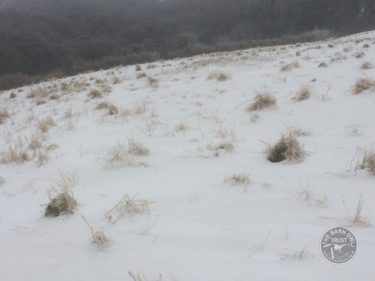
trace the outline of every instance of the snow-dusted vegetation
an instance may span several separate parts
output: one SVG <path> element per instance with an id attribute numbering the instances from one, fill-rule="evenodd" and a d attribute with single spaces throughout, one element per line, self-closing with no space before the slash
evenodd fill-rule
<path id="1" fill-rule="evenodd" d="M 305 280 L 371 280 L 375 274 L 374 262 L 375 244 L 374 226 L 375 198 L 374 154 L 375 126 L 374 118 L 375 88 L 375 32 L 369 32 L 342 38 L 319 42 L 242 50 L 117 68 L 75 76 L 2 92 L 0 113 L 0 281 L 38 280 L 143 280 L 211 281 L 224 280 Z M 321 256 L 320 241 L 325 231 L 336 226 L 348 226 L 357 237 L 359 248 L 354 258 L 344 265 L 334 265 Z"/>

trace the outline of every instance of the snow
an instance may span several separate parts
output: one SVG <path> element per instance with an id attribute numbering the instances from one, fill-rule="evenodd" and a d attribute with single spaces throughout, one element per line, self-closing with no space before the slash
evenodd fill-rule
<path id="1" fill-rule="evenodd" d="M 374 227 L 375 195 L 374 176 L 364 170 L 355 170 L 365 150 L 371 150 L 375 136 L 374 109 L 375 95 L 370 90 L 358 95 L 352 95 L 352 87 L 359 78 L 375 78 L 375 69 L 360 70 L 361 63 L 368 61 L 375 64 L 375 32 L 368 32 L 328 41 L 287 46 L 269 47 L 211 54 L 141 65 L 142 70 L 137 72 L 134 66 L 121 67 L 48 82 L 1 93 L 1 108 L 7 108 L 11 116 L 0 128 L 0 148 L 3 153 L 20 138 L 24 141 L 37 131 L 37 121 L 51 115 L 57 124 L 45 134 L 44 145 L 56 144 L 58 148 L 48 151 L 49 160 L 40 166 L 34 161 L 0 164 L 0 175 L 5 181 L 0 187 L 0 281 L 35 280 L 132 280 L 128 273 L 139 274 L 142 280 L 214 281 L 219 280 L 306 280 L 371 280 L 374 275 L 375 232 Z M 321 255 L 320 242 L 325 232 L 336 226 L 347 226 L 356 236 L 359 246 L 353 259 L 343 264 L 332 264 Z M 80 178 L 71 190 L 79 205 L 74 215 L 51 218 L 43 217 L 49 191 L 57 188 L 62 173 Z M 269 163 L 264 153 L 267 147 L 293 128 L 307 132 L 298 138 L 308 154 L 301 163 Z M 104 214 L 126 195 L 149 201 L 149 213 L 123 217 L 114 224 L 107 221 Z M 121 143 L 125 148 L 130 137 L 150 149 L 150 156 L 133 156 L 131 165 L 107 165 L 109 150 Z M 269 92 L 277 98 L 277 106 L 254 113 L 245 112 L 246 107 L 258 93 Z M 112 242 L 100 249 L 91 243 L 91 233 L 80 215 L 85 217 L 95 230 L 102 230 Z M 47 103 L 36 105 L 36 98 L 26 98 L 31 90 L 48 88 L 58 85 L 50 91 L 61 96 L 57 101 L 42 97 Z M 102 84 L 98 79 L 111 86 L 111 91 L 102 98 L 89 100 L 86 93 Z M 94 107 L 101 101 L 112 102 L 120 111 L 119 115 L 109 116 Z M 206 147 L 222 141 L 234 144 L 234 151 L 221 151 L 217 157 Z M 313 95 L 307 100 L 297 103 L 291 99 L 301 86 L 310 86 Z M 244 186 L 225 183 L 225 179 L 235 174 L 249 175 L 251 183 Z M 352 220 L 359 198 L 363 198 L 363 214 L 366 224 L 353 225 Z M 71 84 L 73 80 L 90 84 L 82 90 L 61 91 L 61 83 Z M 136 79 L 138 72 L 159 80 L 159 87 L 148 86 L 147 78 Z M 222 82 L 206 78 L 214 72 L 227 74 L 231 78 Z M 279 71 L 282 65 L 298 61 L 300 67 L 286 72 Z M 145 105 L 146 111 L 135 114 L 134 107 Z M 181 122 L 187 127 L 183 131 L 175 128 Z M 327 62 L 328 68 L 318 68 L 320 62 Z M 353 57 L 360 51 L 366 55 L 361 58 Z M 17 93 L 15 99 L 8 98 L 11 92 Z M 73 117 L 65 116 L 70 108 L 73 113 Z M 115 76 L 121 83 L 112 84 Z"/>

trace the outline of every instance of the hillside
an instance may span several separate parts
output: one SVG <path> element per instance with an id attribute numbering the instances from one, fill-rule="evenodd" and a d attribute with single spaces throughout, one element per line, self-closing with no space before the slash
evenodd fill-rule
<path id="1" fill-rule="evenodd" d="M 178 281 L 257 280 L 278 281 L 357 280 L 369 281 L 374 275 L 375 232 L 374 228 L 375 192 L 371 161 L 365 161 L 364 169 L 360 169 L 363 158 L 370 159 L 375 137 L 374 109 L 375 97 L 375 31 L 327 41 L 217 53 L 135 66 L 121 67 L 76 76 L 3 92 L 0 96 L 0 180 L 0 280 L 8 281 L 65 280 L 149 280 Z M 324 233 L 335 226 L 346 226 L 356 235 L 359 246 L 354 258 L 345 264 L 333 265 L 321 255 L 320 242 Z M 284 135 L 293 140 L 294 150 L 289 159 L 275 164 L 267 160 L 266 150 Z M 61 191 L 69 199 L 73 195 L 78 205 L 71 204 L 74 213 L 51 217 L 44 216 L 47 204 Z M 257 94 L 266 98 L 254 105 Z"/>

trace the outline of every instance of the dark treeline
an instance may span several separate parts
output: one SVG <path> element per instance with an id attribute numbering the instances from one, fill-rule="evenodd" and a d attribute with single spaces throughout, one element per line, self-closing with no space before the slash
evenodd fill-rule
<path id="1" fill-rule="evenodd" d="M 345 34 L 375 28 L 375 0 L 167 0 L 163 1 L 147 0 L 0 0 L 0 78 L 0 88 L 6 88 L 29 82 L 35 77 L 58 76 L 73 74 L 87 70 L 110 67 L 116 65 L 142 62 L 191 55 L 204 52 L 241 48 L 259 45 L 323 39 L 328 36 Z"/>

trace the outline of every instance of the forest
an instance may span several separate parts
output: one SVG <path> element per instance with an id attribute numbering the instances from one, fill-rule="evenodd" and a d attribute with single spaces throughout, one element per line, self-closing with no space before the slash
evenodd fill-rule
<path id="1" fill-rule="evenodd" d="M 0 89 L 7 89 L 53 77 L 61 77 L 86 71 L 171 58 L 182 57 L 214 51 L 229 50 L 258 46 L 311 41 L 368 30 L 375 28 L 375 0 L 162 0 L 0 0 Z"/>

